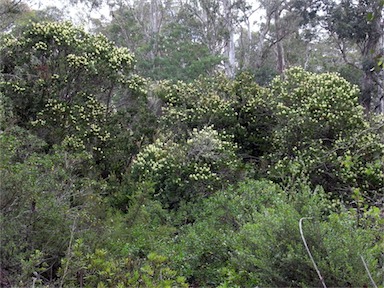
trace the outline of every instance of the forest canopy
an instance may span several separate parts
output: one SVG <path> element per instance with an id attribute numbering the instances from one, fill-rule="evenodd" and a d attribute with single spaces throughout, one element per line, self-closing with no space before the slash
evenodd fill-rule
<path id="1" fill-rule="evenodd" d="M 382 21 L 383 1 L 258 1 L 258 8 L 245 1 L 131 1 L 111 3 L 109 19 L 89 19 L 86 29 L 67 20 L 57 6 L 36 11 L 25 3 L 8 0 L 0 2 L 1 27 L 0 50 L 0 287 L 7 287 L 381 287 L 384 283 L 384 141 L 382 47 L 383 31 L 378 28 Z M 251 24 L 254 11 L 265 11 L 257 30 Z M 103 2 L 82 1 L 84 7 L 99 7 Z"/>

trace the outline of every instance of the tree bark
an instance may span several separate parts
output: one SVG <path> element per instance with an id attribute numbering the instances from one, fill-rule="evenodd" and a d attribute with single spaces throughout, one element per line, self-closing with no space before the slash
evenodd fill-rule
<path id="1" fill-rule="evenodd" d="M 283 44 L 281 40 L 280 42 L 279 39 L 282 39 L 283 36 L 281 31 L 280 20 L 280 15 L 281 11 L 280 10 L 276 10 L 274 14 L 274 18 L 276 33 L 276 38 L 277 42 L 276 44 L 277 64 L 277 70 L 280 75 L 283 75 L 286 65 L 284 50 Z"/>
<path id="2" fill-rule="evenodd" d="M 231 0 L 225 0 L 223 1 L 224 7 L 226 29 L 228 34 L 226 38 L 225 53 L 226 51 L 227 60 L 225 64 L 225 68 L 226 74 L 229 78 L 233 78 L 235 74 L 236 57 L 235 56 L 235 35 L 233 21 L 232 9 L 232 5 Z"/>

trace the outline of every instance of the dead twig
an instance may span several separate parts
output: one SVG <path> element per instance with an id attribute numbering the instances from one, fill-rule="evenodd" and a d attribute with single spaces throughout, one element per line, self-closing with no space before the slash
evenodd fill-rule
<path id="1" fill-rule="evenodd" d="M 360 257 L 363 263 L 367 273 L 374 288 L 378 288 L 378 287 L 372 277 L 370 272 L 364 259 L 362 255 L 360 255 Z"/>
<path id="2" fill-rule="evenodd" d="M 325 285 L 324 279 L 321 274 L 318 268 L 310 251 L 304 236 L 302 228 L 302 221 L 305 219 L 312 219 L 312 217 L 304 217 L 299 220 L 299 226 L 301 237 L 302 239 L 308 254 L 318 275 L 319 278 L 324 288 L 327 288 L 326 283 Z"/>

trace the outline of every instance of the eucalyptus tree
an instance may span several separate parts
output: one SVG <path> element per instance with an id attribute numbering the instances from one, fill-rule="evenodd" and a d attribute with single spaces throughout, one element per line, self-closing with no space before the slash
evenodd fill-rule
<path id="1" fill-rule="evenodd" d="M 19 0 L 1 0 L 0 3 L 0 31 L 2 32 L 7 31 L 12 27 L 14 23 L 19 17 L 25 13 L 30 10 L 30 9 L 27 4 L 25 4 Z"/>
<path id="2" fill-rule="evenodd" d="M 235 55 L 235 36 L 240 23 L 244 22 L 246 11 L 250 8 L 245 0 L 229 0 L 223 1 L 211 0 L 187 1 L 181 0 L 177 1 L 154 0 L 150 1 L 120 1 L 110 2 L 112 13 L 112 22 L 102 25 L 97 28 L 119 44 L 129 48 L 137 55 L 139 72 L 156 79 L 174 79 L 191 80 L 200 74 L 209 74 L 215 70 L 224 70 L 230 77 L 234 76 L 237 65 Z"/>
<path id="3" fill-rule="evenodd" d="M 287 67 L 299 65 L 304 67 L 310 58 L 310 48 L 315 39 L 316 32 L 317 17 L 321 7 L 321 3 L 317 0 L 306 1 L 266 0 L 261 0 L 252 8 L 261 19 L 255 18 L 254 27 L 244 27 L 241 31 L 238 43 L 238 50 L 240 67 L 244 69 L 250 69 L 256 73 L 269 74 L 282 74 Z"/>
<path id="4" fill-rule="evenodd" d="M 236 71 L 237 66 L 237 62 L 235 50 L 235 38 L 241 25 L 246 23 L 249 18 L 249 12 L 251 8 L 250 4 L 244 0 L 227 0 L 223 1 L 213 0 L 190 0 L 188 1 L 184 1 L 184 6 L 191 12 L 191 17 L 196 23 L 196 31 L 202 42 L 207 44 L 212 54 L 224 56 L 224 70 L 227 76 L 233 77 Z"/>
<path id="5" fill-rule="evenodd" d="M 363 74 L 361 81 L 361 103 L 365 108 L 367 112 L 376 109 L 381 109 L 378 101 L 382 96 L 382 83 L 379 77 L 380 63 L 379 59 L 382 54 L 383 44 L 384 28 L 382 23 L 383 17 L 383 0 L 361 1 L 346 0 L 341 2 L 331 1 L 325 1 L 326 13 L 324 17 L 324 25 L 332 36 L 339 49 L 341 55 L 346 63 L 351 66 L 361 70 Z M 351 49 L 357 50 L 360 55 L 359 61 L 355 61 L 348 56 Z"/>
<path id="6" fill-rule="evenodd" d="M 98 25 L 97 30 L 103 33 L 120 46 L 128 47 L 135 55 L 137 61 L 136 64 L 137 69 L 142 75 L 156 80 L 163 79 L 190 81 L 197 78 L 200 74 L 209 75 L 221 61 L 221 56 L 212 54 L 207 44 L 202 42 L 195 29 L 196 25 L 195 19 L 191 18 L 191 14 L 189 10 L 174 1 L 141 2 L 137 1 L 129 2 L 116 2 L 112 8 L 112 20 L 108 23 Z"/>

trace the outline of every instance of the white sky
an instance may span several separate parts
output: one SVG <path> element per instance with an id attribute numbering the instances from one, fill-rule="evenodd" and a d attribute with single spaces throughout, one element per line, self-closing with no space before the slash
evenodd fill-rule
<path id="1" fill-rule="evenodd" d="M 64 12 L 64 15 L 69 15 L 65 18 L 67 18 L 76 24 L 87 26 L 90 24 L 85 22 L 84 23 L 85 19 L 89 19 L 89 15 L 93 18 L 110 18 L 109 12 L 108 5 L 103 5 L 103 7 L 98 10 L 94 9 L 90 12 L 90 8 L 86 7 L 86 5 L 82 4 L 76 4 L 76 5 L 67 3 L 70 1 L 45 0 L 25 0 L 32 8 L 37 9 L 43 9 L 52 6 L 56 7 Z"/>
<path id="2" fill-rule="evenodd" d="M 91 11 L 83 4 L 79 4 L 75 5 L 67 3 L 70 1 L 46 0 L 25 0 L 32 8 L 37 9 L 43 9 L 47 7 L 54 6 L 60 9 L 63 9 L 64 15 L 69 15 L 68 18 L 69 19 L 76 24 L 81 25 L 86 27 L 90 25 L 90 23 L 86 23 L 84 19 L 89 19 L 90 17 L 98 19 L 104 18 L 105 19 L 110 19 L 108 4 L 104 4 L 102 8 L 97 10 L 95 9 Z M 264 11 L 258 10 L 252 14 L 251 19 L 251 27 L 259 26 L 261 19 L 264 15 Z M 254 10 L 257 5 L 257 0 L 247 0 L 253 7 Z"/>

